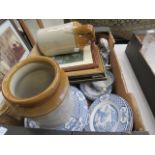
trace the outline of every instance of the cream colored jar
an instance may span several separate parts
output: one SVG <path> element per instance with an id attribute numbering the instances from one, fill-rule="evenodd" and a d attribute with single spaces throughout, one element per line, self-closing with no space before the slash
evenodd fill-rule
<path id="1" fill-rule="evenodd" d="M 45 57 L 38 56 L 36 57 L 32 57 L 22 61 L 15 65 L 7 75 L 4 79 L 2 83 L 2 91 L 5 98 L 8 102 L 7 103 L 11 111 L 14 116 L 18 116 L 27 117 L 32 119 L 38 123 L 42 128 L 50 128 L 58 126 L 66 122 L 70 118 L 73 109 L 73 105 L 72 98 L 69 93 L 69 82 L 67 77 L 63 70 L 60 69 L 59 66 L 53 59 Z"/>
<path id="2" fill-rule="evenodd" d="M 38 117 L 31 118 L 29 118 L 35 122 L 35 124 L 41 128 L 50 128 L 48 129 L 59 127 L 61 125 L 66 123 L 70 117 L 72 113 L 73 107 L 72 97 L 69 92 L 70 91 L 68 91 L 64 99 L 60 105 L 59 106 L 59 107 L 54 110 L 46 115 Z"/>
<path id="3" fill-rule="evenodd" d="M 92 25 L 86 24 L 88 25 L 83 25 L 78 22 L 72 22 L 70 23 L 69 23 L 57 26 L 46 28 L 38 30 L 37 35 L 37 44 L 42 54 L 46 55 L 47 56 L 51 56 L 73 52 L 75 48 L 82 48 L 90 42 L 90 41 L 95 40 L 95 31 Z"/>

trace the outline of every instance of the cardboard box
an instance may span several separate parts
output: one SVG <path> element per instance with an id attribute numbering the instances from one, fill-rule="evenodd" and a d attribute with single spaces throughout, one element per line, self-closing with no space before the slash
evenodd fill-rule
<path id="1" fill-rule="evenodd" d="M 125 52 L 126 48 L 127 48 L 127 44 L 115 44 L 114 49 L 115 49 L 114 51 L 118 61 L 119 62 L 122 73 L 122 75 L 124 79 L 126 85 L 127 91 L 133 94 L 136 100 L 138 108 L 142 118 L 144 126 L 147 131 L 149 131 L 149 133 L 154 135 L 155 133 L 155 119 L 148 103 L 138 80 L 136 76 L 128 58 Z"/>
<path id="2" fill-rule="evenodd" d="M 116 94 L 117 94 L 121 96 L 125 99 L 127 100 L 131 107 L 133 112 L 134 124 L 133 130 L 140 131 L 145 130 L 144 128 L 143 121 L 142 121 L 140 113 L 135 99 L 134 95 L 128 92 L 127 89 L 124 78 L 123 77 L 120 67 L 119 63 L 116 56 L 114 52 L 114 50 L 112 50 L 110 54 L 110 59 L 113 75 L 114 73 L 115 81 L 114 85 L 115 89 L 114 87 Z"/>
<path id="3" fill-rule="evenodd" d="M 114 44 L 115 42 L 111 33 L 112 32 L 110 32 L 106 34 L 106 38 L 108 39 L 110 47 L 111 52 L 110 53 L 110 59 L 112 70 L 113 73 L 115 77 L 115 81 L 114 86 L 115 93 L 121 96 L 125 99 L 127 100 L 131 107 L 133 112 L 134 124 L 133 132 L 129 134 L 134 134 L 136 130 L 136 134 L 145 134 L 148 132 L 141 132 L 146 130 L 145 129 L 141 117 L 137 104 L 134 95 L 128 92 L 127 91 L 125 81 L 124 81 L 122 73 L 120 67 L 119 63 L 116 56 L 114 52 Z M 69 134 L 105 134 L 126 134 L 124 133 L 105 133 L 83 132 L 82 133 L 78 132 L 70 132 Z M 37 54 L 37 48 L 35 45 L 32 51 L 31 56 L 33 56 Z M 39 129 L 33 129 L 33 132 L 27 132 L 30 134 L 35 134 L 35 130 L 37 135 Z M 57 131 L 51 131 L 52 134 L 58 134 Z M 18 131 L 17 130 L 16 128 L 16 132 L 12 132 L 12 134 L 17 134 Z M 44 132 L 39 132 L 39 134 L 45 134 L 45 129 Z M 59 134 L 64 134 L 64 132 L 59 131 Z M 23 129 L 26 130 L 26 131 L 31 129 Z M 42 131 L 43 130 L 41 128 L 40 131 Z M 50 131 L 48 130 L 47 130 L 48 132 Z M 23 131 L 22 134 L 24 134 Z M 65 133 L 68 134 L 68 132 Z M 20 127 L 19 129 L 20 130 Z"/>
<path id="4" fill-rule="evenodd" d="M 130 42 L 127 47 L 126 52 L 128 58 L 134 71 L 137 78 L 140 84 L 146 98 L 152 111 L 155 117 L 155 93 L 154 95 L 155 89 L 155 75 L 147 62 L 143 56 L 140 51 L 143 45 L 143 41 L 145 36 L 144 32 L 138 33 L 139 34 L 134 34 Z"/>
<path id="5" fill-rule="evenodd" d="M 109 132 L 101 132 L 103 133 L 99 132 L 79 132 L 63 131 L 54 130 L 40 129 L 29 129 L 21 127 L 13 126 L 3 125 L 3 128 L 7 129 L 7 133 L 6 131 L 5 135 L 148 135 L 148 132 L 146 131 L 134 131 L 131 133 L 125 133 Z"/>
<path id="6" fill-rule="evenodd" d="M 114 89 L 115 89 L 115 93 L 121 96 L 125 99 L 127 100 L 131 107 L 133 112 L 134 122 L 133 130 L 138 131 L 143 131 L 145 130 L 142 118 L 141 117 L 134 95 L 130 93 L 127 91 L 127 87 L 124 79 L 122 73 L 121 68 L 118 61 L 114 51 L 114 46 L 115 42 L 114 38 L 112 34 L 109 29 L 108 33 L 102 34 L 98 36 L 102 37 L 100 36 L 107 38 L 109 43 L 110 49 L 110 60 L 111 68 L 115 78 Z M 99 31 L 101 31 L 101 28 L 99 28 Z M 104 32 L 104 29 L 103 30 Z"/>

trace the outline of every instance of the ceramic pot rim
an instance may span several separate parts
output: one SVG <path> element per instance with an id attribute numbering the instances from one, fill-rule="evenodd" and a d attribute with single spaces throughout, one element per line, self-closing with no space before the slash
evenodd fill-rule
<path id="1" fill-rule="evenodd" d="M 60 83 L 57 89 L 57 90 L 53 96 L 54 97 L 50 97 L 49 100 L 46 101 L 45 99 L 43 102 L 44 103 L 37 106 L 29 107 L 20 106 L 16 106 L 10 105 L 12 104 L 7 101 L 4 102 L 8 105 L 11 115 L 21 117 L 38 117 L 43 116 L 49 113 L 54 110 L 61 104 L 64 99 L 66 95 L 67 91 L 69 91 L 69 83 L 68 79 L 63 70 L 61 70 L 61 76 L 63 80 L 60 80 Z"/>
<path id="2" fill-rule="evenodd" d="M 22 61 L 15 65 L 5 77 L 2 83 L 2 92 L 5 98 L 11 103 L 25 106 L 29 106 L 40 103 L 40 101 L 47 98 L 53 94 L 58 86 L 58 85 L 60 82 L 60 69 L 58 65 L 55 61 L 50 58 L 49 58 L 42 56 L 33 56 L 35 57 L 28 58 Z M 26 98 L 19 98 L 13 95 L 11 91 L 10 90 L 10 83 L 13 76 L 16 72 L 18 70 L 24 66 L 31 63 L 36 63 L 34 62 L 38 63 L 36 62 L 46 63 L 52 66 L 54 70 L 55 73 L 54 78 L 48 87 L 40 93 L 32 97 Z"/>

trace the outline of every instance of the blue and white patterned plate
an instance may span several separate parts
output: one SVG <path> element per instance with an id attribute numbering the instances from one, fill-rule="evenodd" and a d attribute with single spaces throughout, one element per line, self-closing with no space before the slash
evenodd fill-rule
<path id="1" fill-rule="evenodd" d="M 92 82 L 82 83 L 80 84 L 80 88 L 81 90 L 88 99 L 93 101 L 100 96 L 106 94 L 110 94 L 112 91 L 112 85 L 114 81 L 114 77 L 112 73 L 108 71 L 106 71 L 106 74 L 107 80 L 101 81 Z"/>
<path id="2" fill-rule="evenodd" d="M 118 95 L 111 94 L 109 95 L 103 95 L 96 99 L 90 107 L 88 116 L 87 123 L 85 130 L 87 131 L 106 132 L 127 132 L 132 131 L 133 123 L 133 116 L 132 111 L 128 103 L 128 102 Z"/>
<path id="3" fill-rule="evenodd" d="M 80 90 L 75 87 L 71 86 L 70 89 L 70 93 L 71 93 L 73 98 L 74 104 L 73 112 L 69 120 L 64 124 L 56 128 L 51 128 L 54 129 L 58 130 L 75 131 L 83 131 L 83 130 L 85 127 L 87 119 L 88 113 L 88 106 L 87 101 L 85 97 Z M 29 119 L 26 118 L 25 121 L 25 127 L 34 128 L 39 128 L 39 127 L 33 120 Z"/>

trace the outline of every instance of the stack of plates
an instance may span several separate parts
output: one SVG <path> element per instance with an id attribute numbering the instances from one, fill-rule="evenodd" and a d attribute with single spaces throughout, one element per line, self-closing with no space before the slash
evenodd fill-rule
<path id="1" fill-rule="evenodd" d="M 70 92 L 72 95 L 74 103 L 74 106 L 72 114 L 69 120 L 64 124 L 63 124 L 60 126 L 56 128 L 53 129 L 59 130 L 74 131 L 83 131 L 83 130 L 85 127 L 87 121 L 88 111 L 88 105 L 86 100 L 84 96 L 80 90 L 79 90 L 75 87 L 71 86 L 70 88 Z M 25 127 L 30 128 L 40 128 L 37 123 L 32 120 L 33 119 L 25 118 L 25 119 Z"/>
<path id="2" fill-rule="evenodd" d="M 100 38 L 99 42 L 100 44 L 101 49 L 100 49 L 104 64 L 106 65 L 109 64 L 109 47 L 108 40 L 104 38 Z"/>
<path id="3" fill-rule="evenodd" d="M 104 52 L 108 52 L 109 50 L 109 45 L 108 40 L 104 38 L 100 38 L 99 43 L 100 47 L 102 48 Z"/>
<path id="4" fill-rule="evenodd" d="M 114 77 L 112 73 L 108 71 L 106 71 L 106 76 L 107 80 L 94 82 L 81 83 L 80 86 L 80 88 L 81 90 L 88 99 L 93 101 L 100 96 L 106 94 L 110 94 L 112 91 L 112 85 L 114 81 Z"/>
<path id="5" fill-rule="evenodd" d="M 101 55 L 103 59 L 104 65 L 110 64 L 109 63 L 109 54 L 106 52 L 102 52 L 102 49 L 101 51 Z"/>
<path id="6" fill-rule="evenodd" d="M 106 132 L 127 132 L 132 131 L 133 125 L 133 116 L 132 111 L 127 101 L 122 98 L 122 97 L 113 94 L 109 95 L 103 95 L 96 99 L 90 107 L 87 122 L 85 129 L 87 131 Z"/>

